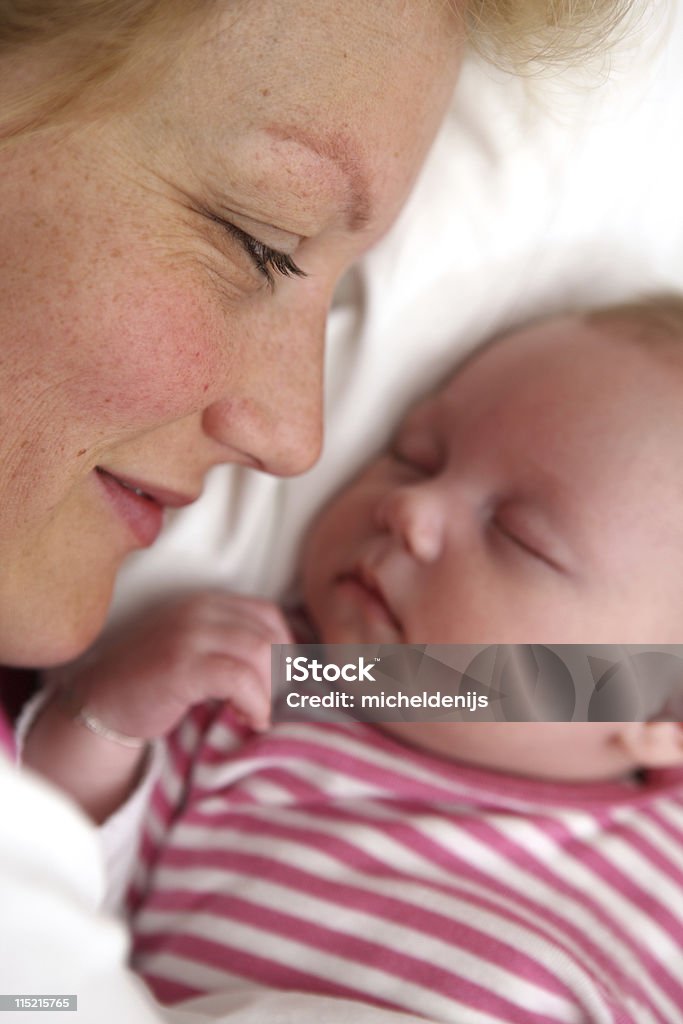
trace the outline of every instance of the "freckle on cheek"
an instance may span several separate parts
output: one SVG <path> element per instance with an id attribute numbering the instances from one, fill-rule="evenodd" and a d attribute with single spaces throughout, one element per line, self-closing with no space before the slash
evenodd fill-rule
<path id="1" fill-rule="evenodd" d="M 118 418 L 129 414 L 135 423 L 153 424 L 158 419 L 184 416 L 203 407 L 203 397 L 216 386 L 217 359 L 225 360 L 223 348 L 216 339 L 222 340 L 225 332 L 222 322 L 217 325 L 200 304 L 201 297 L 178 288 L 175 281 L 161 275 L 154 280 L 139 282 L 139 289 L 129 289 L 126 300 L 126 316 L 118 321 L 118 332 L 114 340 L 105 337 L 98 343 L 102 358 L 98 381 L 106 383 L 102 390 L 110 393 L 104 401 L 111 402 L 108 412 Z"/>

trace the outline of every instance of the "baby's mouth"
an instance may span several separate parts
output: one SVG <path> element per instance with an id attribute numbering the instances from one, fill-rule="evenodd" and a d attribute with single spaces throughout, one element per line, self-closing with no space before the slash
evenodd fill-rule
<path id="1" fill-rule="evenodd" d="M 399 637 L 398 643 L 405 643 L 403 626 L 389 605 L 379 583 L 371 572 L 360 566 L 350 572 L 340 574 L 335 582 L 358 590 L 363 596 L 364 600 L 368 602 L 370 608 L 386 620 Z"/>

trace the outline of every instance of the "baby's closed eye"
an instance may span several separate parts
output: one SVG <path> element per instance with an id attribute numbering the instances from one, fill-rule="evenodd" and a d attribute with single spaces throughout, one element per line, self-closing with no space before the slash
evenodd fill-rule
<path id="1" fill-rule="evenodd" d="M 532 510 L 516 503 L 504 502 L 494 506 L 489 519 L 489 526 L 497 536 L 516 548 L 519 552 L 544 564 L 556 571 L 565 571 L 556 553 L 549 531 L 542 525 L 539 517 L 533 514 Z"/>

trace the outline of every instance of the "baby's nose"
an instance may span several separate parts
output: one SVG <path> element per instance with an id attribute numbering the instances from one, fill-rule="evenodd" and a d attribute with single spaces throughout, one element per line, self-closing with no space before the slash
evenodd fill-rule
<path id="1" fill-rule="evenodd" d="M 444 536 L 444 525 L 442 512 L 434 495 L 428 494 L 425 487 L 399 487 L 384 495 L 377 508 L 377 519 L 379 527 L 393 534 L 418 561 L 429 563 L 438 559 L 442 551 Z"/>

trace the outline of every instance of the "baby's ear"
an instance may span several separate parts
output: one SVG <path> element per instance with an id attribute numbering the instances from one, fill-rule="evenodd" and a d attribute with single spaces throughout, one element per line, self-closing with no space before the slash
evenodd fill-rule
<path id="1" fill-rule="evenodd" d="M 619 723 L 619 727 L 615 740 L 635 765 L 642 768 L 671 767 L 683 762 L 683 722 L 648 721 L 646 722 L 627 722 Z"/>

